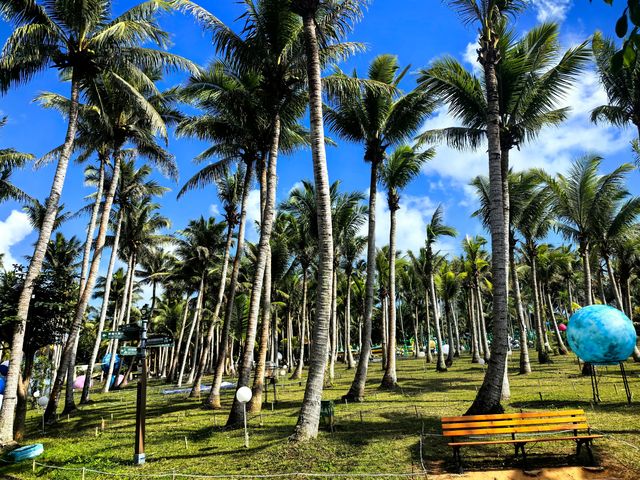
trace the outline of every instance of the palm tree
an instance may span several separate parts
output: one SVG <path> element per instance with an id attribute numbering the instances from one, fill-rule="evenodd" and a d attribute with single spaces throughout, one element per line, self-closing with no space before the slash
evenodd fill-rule
<path id="1" fill-rule="evenodd" d="M 11 366 L 7 378 L 7 395 L 0 412 L 0 441 L 6 442 L 11 439 L 15 405 L 14 394 L 20 369 L 24 332 L 34 280 L 39 274 L 46 249 L 51 234 L 76 133 L 81 90 L 100 76 L 109 76 L 119 83 L 123 93 L 132 91 L 131 85 L 114 71 L 129 72 L 129 77 L 145 78 L 144 69 L 161 67 L 182 68 L 193 71 L 197 68 L 188 61 L 165 51 L 139 47 L 149 43 L 165 47 L 167 34 L 161 30 L 155 19 L 156 10 L 169 8 L 169 4 L 152 1 L 133 7 L 114 19 L 110 19 L 112 2 L 93 2 L 79 7 L 71 0 L 43 4 L 22 0 L 2 4 L 0 12 L 16 27 L 5 43 L 0 60 L 0 89 L 5 92 L 14 85 L 27 82 L 49 66 L 61 70 L 64 78 L 71 80 L 71 91 L 67 133 L 59 157 L 47 204 L 46 213 L 28 270 L 24 288 L 21 294 L 12 344 Z"/>
<path id="2" fill-rule="evenodd" d="M 220 311 L 223 302 L 228 270 L 228 266 L 233 240 L 233 233 L 240 220 L 237 209 L 241 199 L 244 195 L 243 188 L 244 171 L 241 167 L 234 174 L 230 174 L 217 181 L 218 197 L 223 206 L 225 220 L 227 228 L 225 243 L 218 287 L 218 292 L 213 311 L 213 318 L 208 330 L 205 344 L 201 352 L 197 370 L 190 396 L 199 398 L 201 379 L 205 372 L 206 360 L 209 355 L 215 329 L 219 319 Z M 220 343 L 218 352 L 226 348 L 228 339 L 224 343 Z"/>
<path id="3" fill-rule="evenodd" d="M 114 274 L 115 264 L 120 252 L 120 243 L 123 222 L 127 211 L 133 207 L 133 203 L 141 198 L 162 195 L 167 189 L 162 187 L 153 180 L 148 179 L 152 169 L 146 165 L 136 170 L 133 160 L 127 160 L 126 155 L 121 166 L 121 172 L 115 195 L 114 202 L 119 210 L 113 213 L 114 220 L 111 227 L 115 234 L 108 241 L 111 251 L 107 272 L 105 278 L 112 278 Z M 81 404 L 89 402 L 90 377 L 99 352 L 101 341 L 101 334 L 104 328 L 110 302 L 111 282 L 106 282 L 104 291 L 94 346 L 85 375 L 85 382 L 80 402 Z M 109 388 L 111 382 L 106 382 L 104 387 Z M 114 312 L 114 317 L 117 317 L 117 308 Z"/>
<path id="4" fill-rule="evenodd" d="M 192 278 L 197 279 L 198 283 L 198 296 L 190 329 L 187 335 L 178 373 L 178 386 L 181 386 L 186 366 L 189 348 L 197 325 L 202 323 L 204 299 L 206 290 L 211 286 L 210 273 L 218 262 L 219 256 L 225 245 L 224 237 L 228 227 L 223 223 L 217 223 L 213 217 L 206 219 L 202 216 L 197 220 L 191 220 L 185 229 L 180 232 L 180 237 L 177 241 L 177 254 L 181 262 L 185 263 Z M 192 352 L 192 363 L 194 367 L 198 362 L 195 348 Z M 199 332 L 196 332 L 196 340 L 199 336 Z"/>
<path id="5" fill-rule="evenodd" d="M 167 101 L 159 95 L 155 86 L 149 86 L 147 81 L 160 79 L 158 75 L 148 74 L 145 81 L 136 78 L 127 83 L 135 92 L 123 91 L 120 82 L 106 77 L 92 88 L 88 88 L 85 95 L 90 106 L 81 105 L 78 122 L 79 140 L 75 145 L 85 149 L 85 155 L 95 150 L 102 156 L 101 163 L 105 161 L 106 152 L 112 152 L 113 168 L 109 188 L 105 191 L 104 200 L 91 266 L 86 271 L 83 264 L 82 279 L 86 274 L 86 280 L 82 285 L 74 321 L 71 328 L 71 335 L 64 348 L 60 368 L 66 367 L 70 372 L 74 367 L 80 329 L 95 285 L 106 239 L 109 222 L 124 159 L 126 152 L 123 148 L 124 142 L 131 142 L 139 153 L 152 161 L 171 176 L 175 177 L 177 170 L 172 156 L 157 143 L 155 136 L 160 134 L 166 142 L 166 119 L 168 123 L 173 122 L 175 113 L 167 107 Z M 46 106 L 68 112 L 71 108 L 70 101 L 56 94 L 46 93 L 39 96 L 39 101 Z M 65 412 L 75 410 L 72 375 L 68 375 L 66 394 Z M 51 404 L 57 404 L 57 385 L 54 385 L 49 397 Z M 90 246 L 93 240 L 92 235 L 87 242 Z M 101 196 L 95 199 L 96 204 L 101 200 Z"/>
<path id="6" fill-rule="evenodd" d="M 443 210 L 440 204 L 434 212 L 429 223 L 426 228 L 425 251 L 424 250 L 425 264 L 425 269 L 434 319 L 436 338 L 437 356 L 436 371 L 447 371 L 443 354 L 440 315 L 436 293 L 435 282 L 434 278 L 438 262 L 439 261 L 437 252 L 434 252 L 434 246 L 439 239 L 444 236 L 453 237 L 457 236 L 457 231 L 452 227 L 444 224 L 443 217 Z"/>
<path id="7" fill-rule="evenodd" d="M 448 338 L 449 350 L 446 364 L 450 366 L 453 362 L 455 341 L 453 332 L 454 316 L 453 310 L 456 298 L 458 296 L 462 283 L 466 277 L 466 272 L 457 273 L 451 269 L 452 267 L 450 263 L 445 261 L 441 266 L 439 273 L 435 275 L 435 284 L 440 296 L 443 300 L 445 312 L 445 317 L 448 327 Z"/>
<path id="8" fill-rule="evenodd" d="M 396 148 L 388 157 L 383 164 L 380 173 L 381 181 L 387 191 L 387 201 L 390 213 L 389 252 L 389 282 L 388 345 L 387 349 L 388 355 L 385 372 L 381 384 L 381 388 L 395 388 L 397 381 L 395 352 L 396 348 L 396 273 L 395 269 L 396 259 L 396 218 L 397 212 L 400 208 L 400 191 L 405 188 L 420 172 L 423 165 L 434 156 L 434 150 L 430 149 L 423 152 L 417 152 L 414 148 L 407 145 L 403 145 Z"/>
<path id="9" fill-rule="evenodd" d="M 463 128 L 453 128 L 434 133 L 459 148 L 470 146 L 475 148 L 485 137 L 488 141 L 491 211 L 495 217 L 491 221 L 494 294 L 494 329 L 501 329 L 502 335 L 494 337 L 494 349 L 500 350 L 499 360 L 505 360 L 508 347 L 506 332 L 509 261 L 501 256 L 508 254 L 509 192 L 508 186 L 509 150 L 537 136 L 543 126 L 559 124 L 566 116 L 566 109 L 559 109 L 555 106 L 566 92 L 569 81 L 577 76 L 589 58 L 585 44 L 568 51 L 555 66 L 551 64 L 559 52 L 556 25 L 547 24 L 534 28 L 522 41 L 514 43 L 512 33 L 507 30 L 507 16 L 517 14 L 527 3 L 520 0 L 451 0 L 450 4 L 458 9 L 466 23 L 480 23 L 478 59 L 483 68 L 483 83 L 467 72 L 455 61 L 447 58 L 424 73 L 422 80 L 426 88 L 434 89 L 447 100 L 454 115 L 463 121 Z M 505 367 L 493 360 L 470 412 L 481 412 L 499 408 L 501 381 Z M 497 226 L 500 212 L 503 217 L 502 229 Z M 496 190 L 500 181 L 501 193 Z"/>
<path id="10" fill-rule="evenodd" d="M 351 310 L 351 300 L 354 265 L 363 252 L 367 244 L 367 238 L 363 236 L 350 235 L 343 240 L 341 249 L 342 253 L 342 266 L 344 270 L 346 278 L 346 287 L 344 323 L 345 347 L 345 360 L 348 369 L 354 368 L 355 363 L 351 349 Z"/>
<path id="11" fill-rule="evenodd" d="M 591 305 L 593 301 L 590 261 L 591 248 L 597 240 L 595 236 L 598 229 L 598 222 L 604 221 L 598 214 L 608 211 L 615 204 L 628 195 L 624 185 L 625 175 L 635 168 L 630 164 L 622 164 L 611 173 L 603 175 L 598 173 L 602 158 L 597 156 L 587 155 L 575 161 L 566 176 L 561 174 L 554 178 L 541 171 L 536 172 L 545 183 L 550 192 L 554 215 L 559 219 L 556 228 L 565 238 L 575 241 L 578 245 L 583 267 L 585 296 L 584 301 L 585 305 Z"/>
<path id="12" fill-rule="evenodd" d="M 370 179 L 368 212 L 369 210 L 367 261 L 366 298 L 362 347 L 354 379 L 349 391 L 344 397 L 349 401 L 363 401 L 369 361 L 374 298 L 376 249 L 375 242 L 375 210 L 379 170 L 384 160 L 387 148 L 409 140 L 421 126 L 426 117 L 433 111 L 435 104 L 430 94 L 420 91 L 414 91 L 404 94 L 397 87 L 408 71 L 409 67 L 401 70 L 396 57 L 391 55 L 380 55 L 371 62 L 368 73 L 369 82 L 356 89 L 347 89 L 334 95 L 332 106 L 327 108 L 325 115 L 328 125 L 340 136 L 348 140 L 363 144 L 365 148 L 364 161 L 370 163 L 371 174 Z M 338 71 L 337 76 L 344 79 L 350 78 Z M 354 74 L 354 79 L 359 78 Z"/>
<path id="13" fill-rule="evenodd" d="M 291 8 L 302 17 L 303 25 L 304 53 L 306 57 L 307 77 L 309 97 L 312 155 L 316 198 L 318 208 L 318 268 L 316 304 L 316 319 L 314 326 L 310 368 L 303 402 L 297 424 L 291 439 L 299 441 L 317 437 L 320 414 L 320 405 L 325 367 L 322 357 L 323 350 L 327 344 L 332 305 L 327 299 L 333 297 L 326 294 L 335 291 L 336 283 L 330 189 L 326 161 L 323 115 L 321 72 L 323 65 L 321 58 L 321 48 L 331 46 L 337 41 L 341 39 L 350 28 L 353 21 L 361 16 L 363 0 L 330 0 L 326 1 L 314 0 L 292 0 Z"/>

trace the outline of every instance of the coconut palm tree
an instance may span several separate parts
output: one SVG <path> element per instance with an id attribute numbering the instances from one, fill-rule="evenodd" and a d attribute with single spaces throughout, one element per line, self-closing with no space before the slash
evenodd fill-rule
<path id="1" fill-rule="evenodd" d="M 344 319 L 345 351 L 345 362 L 347 365 L 347 369 L 351 369 L 355 367 L 355 363 L 351 349 L 351 320 L 352 316 L 351 311 L 351 304 L 352 286 L 354 270 L 354 265 L 357 260 L 362 254 L 367 244 L 367 238 L 363 236 L 351 235 L 343 239 L 341 250 L 342 252 L 342 266 L 344 270 L 346 278 L 345 309 Z"/>
<path id="2" fill-rule="evenodd" d="M 602 175 L 598 172 L 603 158 L 593 155 L 587 155 L 575 161 L 566 175 L 558 174 L 555 178 L 542 171 L 536 172 L 545 183 L 550 192 L 553 211 L 558 220 L 556 228 L 564 237 L 577 243 L 582 261 L 584 276 L 585 305 L 593 305 L 592 280 L 590 262 L 591 250 L 597 240 L 595 235 L 598 230 L 599 213 L 610 209 L 612 204 L 616 204 L 628 195 L 624 183 L 625 177 L 634 167 L 630 164 L 622 164 L 611 173 Z"/>
<path id="3" fill-rule="evenodd" d="M 396 220 L 397 212 L 400 208 L 400 193 L 420 172 L 423 165 L 434 156 L 435 151 L 431 149 L 419 152 L 409 145 L 401 145 L 394 150 L 383 163 L 380 173 L 380 179 L 387 192 L 387 201 L 390 214 L 389 250 L 389 282 L 388 345 L 387 349 L 388 355 L 385 372 L 380 387 L 389 389 L 395 388 L 397 381 L 395 352 L 396 348 L 396 274 L 395 270 L 396 256 Z"/>
<path id="4" fill-rule="evenodd" d="M 466 272 L 456 272 L 452 270 L 452 265 L 446 261 L 441 264 L 439 271 L 435 276 L 434 281 L 439 294 L 442 299 L 444 304 L 445 316 L 448 328 L 448 340 L 449 348 L 448 357 L 446 361 L 447 365 L 452 365 L 455 351 L 454 326 L 454 313 L 453 311 L 456 299 L 460 291 L 462 283 L 466 277 Z"/>
<path id="5" fill-rule="evenodd" d="M 106 239 L 109 222 L 126 151 L 122 148 L 126 141 L 132 143 L 140 154 L 154 162 L 161 170 L 174 177 L 178 174 L 173 157 L 157 143 L 155 136 L 160 135 L 166 142 L 166 123 L 173 123 L 177 114 L 168 107 L 167 99 L 158 94 L 157 89 L 138 79 L 132 79 L 128 84 L 135 90 L 135 94 L 122 90 L 120 82 L 106 76 L 100 83 L 86 89 L 87 105 L 80 105 L 78 125 L 79 140 L 75 147 L 83 148 L 85 156 L 95 150 L 102 157 L 101 164 L 105 161 L 105 156 L 112 153 L 113 170 L 109 186 L 104 193 L 104 201 L 92 260 L 89 268 L 85 270 L 83 265 L 82 276 L 86 275 L 86 281 L 82 283 L 75 319 L 71 328 L 71 335 L 63 350 L 60 368 L 66 367 L 70 371 L 74 369 L 80 329 L 95 285 Z M 72 103 L 60 95 L 45 92 L 38 97 L 40 102 L 48 108 L 56 108 L 68 113 Z M 65 413 L 72 411 L 76 408 L 73 398 L 73 375 L 67 374 Z M 57 403 L 58 386 L 54 384 L 49 399 L 52 405 Z M 152 73 L 146 75 L 146 80 L 160 80 L 159 75 Z M 92 234 L 87 242 L 90 246 L 93 242 Z M 94 210 L 101 198 L 96 198 Z"/>
<path id="6" fill-rule="evenodd" d="M 171 4 L 152 1 L 137 5 L 115 18 L 111 18 L 112 1 L 90 2 L 79 6 L 72 0 L 43 4 L 21 0 L 16 2 L 4 3 L 0 6 L 1 13 L 15 28 L 5 43 L 0 60 L 0 89 L 5 92 L 14 85 L 27 82 L 48 67 L 59 69 L 64 79 L 70 80 L 71 90 L 67 132 L 60 154 L 47 204 L 46 213 L 20 299 L 12 347 L 11 364 L 7 379 L 6 397 L 0 412 L 0 442 L 11 440 L 15 405 L 15 395 L 21 360 L 24 332 L 34 280 L 38 276 L 53 226 L 76 133 L 81 90 L 90 85 L 100 76 L 110 76 L 119 83 L 123 93 L 133 91 L 132 87 L 124 78 L 134 76 L 144 78 L 146 69 L 168 67 L 196 71 L 196 67 L 186 60 L 162 50 L 149 49 L 146 44 L 166 46 L 167 35 L 156 22 L 155 15 L 159 9 L 168 9 Z M 123 78 L 114 71 L 131 73 Z"/>
<path id="7" fill-rule="evenodd" d="M 217 297 L 215 301 L 213 312 L 213 318 L 207 333 L 206 342 L 201 352 L 197 370 L 190 396 L 199 397 L 200 393 L 201 379 L 205 372 L 206 360 L 209 355 L 216 325 L 218 325 L 220 310 L 222 306 L 227 279 L 229 258 L 233 242 L 233 233 L 240 220 L 238 213 L 238 205 L 243 197 L 243 180 L 246 176 L 243 168 L 239 168 L 234 174 L 227 175 L 216 182 L 219 200 L 222 204 L 227 228 L 221 269 Z M 220 343 L 218 352 L 227 347 L 228 338 L 224 343 Z"/>
<path id="8" fill-rule="evenodd" d="M 217 223 L 213 217 L 206 219 L 202 216 L 197 220 L 191 220 L 185 229 L 180 232 L 180 237 L 177 241 L 177 254 L 181 262 L 187 264 L 190 275 L 199 282 L 198 291 L 198 296 L 190 329 L 185 340 L 184 349 L 178 373 L 178 385 L 181 386 L 190 348 L 192 338 L 198 338 L 200 333 L 196 329 L 197 325 L 201 324 L 205 293 L 214 284 L 210 280 L 212 270 L 214 270 L 225 247 L 225 233 L 228 227 L 223 223 Z M 193 367 L 197 365 L 199 358 L 195 349 L 191 353 Z"/>
<path id="9" fill-rule="evenodd" d="M 430 94 L 423 91 L 400 92 L 398 86 L 408 71 L 409 66 L 401 70 L 397 58 L 391 55 L 380 55 L 371 62 L 368 72 L 368 83 L 364 84 L 358 89 L 347 89 L 332 96 L 331 106 L 326 109 L 325 116 L 329 127 L 340 136 L 348 140 L 363 144 L 365 148 L 364 161 L 370 164 L 369 210 L 367 259 L 366 306 L 363 327 L 362 349 L 353 382 L 345 398 L 349 401 L 362 401 L 364 397 L 364 388 L 367 375 L 370 349 L 375 278 L 375 210 L 379 170 L 384 160 L 387 148 L 410 140 L 433 110 L 435 104 Z M 337 76 L 341 78 L 350 78 L 339 70 Z M 354 74 L 354 79 L 359 78 Z"/>
<path id="10" fill-rule="evenodd" d="M 516 14 L 524 8 L 526 2 L 518 0 L 453 0 L 449 3 L 460 12 L 465 23 L 480 23 L 478 60 L 483 69 L 483 83 L 453 60 L 447 58 L 423 73 L 422 81 L 425 87 L 436 90 L 449 104 L 454 115 L 462 120 L 464 127 L 447 129 L 434 133 L 459 148 L 475 147 L 486 138 L 489 152 L 490 186 L 496 190 L 501 182 L 501 194 L 493 190 L 490 197 L 495 218 L 491 221 L 492 243 L 492 262 L 495 266 L 502 261 L 503 250 L 508 253 L 509 193 L 508 185 L 509 153 L 511 149 L 536 136 L 544 126 L 559 124 L 566 116 L 567 110 L 556 106 L 567 91 L 567 85 L 577 76 L 588 60 L 588 52 L 584 44 L 566 52 L 556 65 L 552 65 L 559 53 L 557 25 L 545 24 L 533 29 L 519 42 L 514 42 L 512 33 L 507 29 L 507 16 Z M 501 328 L 502 334 L 494 337 L 493 347 L 500 350 L 499 360 L 505 360 L 509 341 L 506 335 L 508 283 L 508 258 L 493 275 L 494 291 L 494 327 Z M 499 409 L 501 381 L 505 367 L 492 361 L 483 385 L 470 411 L 479 412 Z M 503 227 L 497 231 L 497 224 L 499 213 L 503 213 Z"/>
<path id="11" fill-rule="evenodd" d="M 111 212 L 114 218 L 111 227 L 114 232 L 113 236 L 107 239 L 111 252 L 107 272 L 105 278 L 112 278 L 114 274 L 115 264 L 120 252 L 120 241 L 124 219 L 127 211 L 133 207 L 133 202 L 142 198 L 162 195 L 167 189 L 161 186 L 154 180 L 147 178 L 151 173 L 151 169 L 148 164 L 136 169 L 129 150 L 122 161 L 120 178 L 116 190 L 114 202 L 117 207 L 117 212 Z M 110 304 L 111 282 L 105 282 L 104 291 L 94 346 L 85 375 L 85 382 L 80 402 L 81 404 L 89 402 L 90 378 L 100 349 L 101 337 Z M 108 390 L 111 382 L 106 382 L 104 387 Z M 113 314 L 115 319 L 118 310 L 116 309 Z M 107 178 L 106 182 L 113 181 Z M 113 340 L 111 345 L 116 344 Z"/>

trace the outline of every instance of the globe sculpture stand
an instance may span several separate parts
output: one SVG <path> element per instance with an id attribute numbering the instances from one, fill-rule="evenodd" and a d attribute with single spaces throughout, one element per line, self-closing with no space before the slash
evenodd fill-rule
<path id="1" fill-rule="evenodd" d="M 594 402 L 598 404 L 601 400 L 599 390 L 597 371 L 597 366 L 612 365 L 619 364 L 628 404 L 631 404 L 632 396 L 623 362 L 630 357 L 636 344 L 636 332 L 630 319 L 622 312 L 612 307 L 604 305 L 591 305 L 580 309 L 571 316 L 567 329 L 567 337 L 569 345 L 582 361 L 591 366 L 590 373 Z"/>
<path id="2" fill-rule="evenodd" d="M 596 367 L 606 365 L 611 365 L 610 363 L 604 364 L 599 364 L 589 363 L 590 367 L 590 373 L 593 396 L 594 403 L 599 404 L 601 400 L 599 389 L 598 379 Z M 620 361 L 619 364 L 620 369 L 623 383 L 628 404 L 630 405 L 632 402 L 632 392 L 631 392 L 626 372 L 624 365 L 624 362 Z"/>

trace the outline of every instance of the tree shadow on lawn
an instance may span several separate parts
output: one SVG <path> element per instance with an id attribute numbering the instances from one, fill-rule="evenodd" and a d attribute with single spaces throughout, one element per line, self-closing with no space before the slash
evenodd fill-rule
<path id="1" fill-rule="evenodd" d="M 628 405 L 627 402 L 603 402 L 594 405 L 592 401 L 576 400 L 556 400 L 551 399 L 539 401 L 541 400 L 519 401 L 508 404 L 514 408 L 541 410 L 547 409 L 573 409 L 580 408 L 584 410 L 587 415 L 597 415 L 599 410 L 611 413 L 613 412 L 632 415 L 636 416 L 640 413 L 640 409 L 637 404 Z"/>

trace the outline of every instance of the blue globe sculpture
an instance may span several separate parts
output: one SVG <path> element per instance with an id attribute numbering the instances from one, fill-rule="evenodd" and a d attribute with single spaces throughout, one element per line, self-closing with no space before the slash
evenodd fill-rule
<path id="1" fill-rule="evenodd" d="M 109 367 L 111 360 L 111 354 L 107 354 L 103 357 L 102 361 L 101 368 L 104 373 L 108 373 Z M 120 367 L 121 362 L 121 358 L 117 353 L 115 358 L 114 365 L 114 371 L 117 371 Z"/>
<path id="2" fill-rule="evenodd" d="M 622 312 L 612 307 L 604 305 L 592 305 L 580 309 L 571 316 L 566 333 L 569 345 L 582 361 L 594 364 L 613 364 L 627 360 L 632 353 L 636 343 L 636 332 L 630 319 Z"/>

